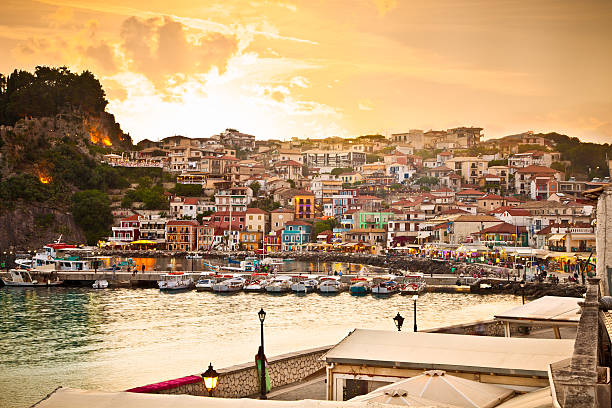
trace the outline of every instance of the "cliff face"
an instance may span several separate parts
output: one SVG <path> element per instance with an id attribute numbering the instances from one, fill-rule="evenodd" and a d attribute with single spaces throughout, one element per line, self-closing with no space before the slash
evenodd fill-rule
<path id="1" fill-rule="evenodd" d="M 130 137 L 122 132 L 112 115 L 105 112 L 93 115 L 75 112 L 60 114 L 54 117 L 20 119 L 14 126 L 0 126 L 0 191 L 4 200 L 0 205 L 0 250 L 13 249 L 34 249 L 45 243 L 53 242 L 61 233 L 63 242 L 85 243 L 85 234 L 76 224 L 70 212 L 70 205 L 72 193 L 80 189 L 101 188 L 96 182 L 91 182 L 84 186 L 78 182 L 89 177 L 84 173 L 98 166 L 102 154 L 119 149 L 129 149 L 132 145 Z M 7 180 L 18 178 L 26 175 L 34 176 L 35 184 L 41 183 L 49 194 L 41 193 L 34 199 L 8 199 L 1 183 Z M 35 191 L 31 184 L 25 184 L 23 189 L 28 188 Z M 13 185 L 12 190 L 21 188 Z"/>
<path id="2" fill-rule="evenodd" d="M 54 241 L 62 234 L 62 242 L 73 243 L 85 243 L 85 236 L 81 229 L 76 225 L 72 216 L 68 213 L 52 208 L 38 207 L 32 204 L 23 204 L 14 209 L 0 213 L 0 248 L 11 250 L 34 250 Z"/>

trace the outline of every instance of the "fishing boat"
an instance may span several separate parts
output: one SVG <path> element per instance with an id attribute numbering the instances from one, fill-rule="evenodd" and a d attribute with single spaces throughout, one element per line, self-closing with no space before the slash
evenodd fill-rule
<path id="1" fill-rule="evenodd" d="M 251 275 L 249 280 L 244 287 L 244 290 L 250 292 L 260 292 L 265 291 L 265 287 L 271 282 L 268 278 L 268 273 L 255 273 Z"/>
<path id="2" fill-rule="evenodd" d="M 400 293 L 403 295 L 410 295 L 419 294 L 423 293 L 426 289 L 426 283 L 424 279 L 424 275 L 421 273 L 410 273 L 405 275 L 404 283 L 400 285 Z"/>
<path id="3" fill-rule="evenodd" d="M 186 290 L 191 288 L 193 281 L 192 276 L 183 272 L 169 272 L 169 273 L 161 275 L 161 279 L 158 283 L 159 290 L 166 291 Z"/>
<path id="4" fill-rule="evenodd" d="M 277 276 L 271 280 L 269 284 L 265 286 L 266 292 L 271 293 L 280 293 L 287 292 L 291 291 L 292 279 L 288 276 Z"/>
<path id="5" fill-rule="evenodd" d="M 230 279 L 226 280 L 216 283 L 211 287 L 214 292 L 236 292 L 242 290 L 244 286 L 246 281 L 243 277 L 235 276 Z"/>
<path id="6" fill-rule="evenodd" d="M 389 295 L 397 293 L 399 290 L 399 286 L 397 282 L 393 280 L 387 280 L 375 285 L 371 289 L 372 295 Z"/>
<path id="7" fill-rule="evenodd" d="M 371 291 L 371 281 L 364 277 L 360 277 L 351 279 L 351 285 L 349 289 L 350 294 L 355 296 L 364 295 Z"/>
<path id="8" fill-rule="evenodd" d="M 295 277 L 293 278 L 298 280 L 291 285 L 291 291 L 298 293 L 307 293 L 314 292 L 318 287 L 319 282 L 315 278 L 314 276 L 302 276 L 304 275 Z"/>
<path id="9" fill-rule="evenodd" d="M 332 276 L 327 276 L 320 279 L 319 290 L 322 293 L 328 294 L 333 293 L 338 293 L 344 289 L 345 289 L 345 285 L 340 282 L 340 277 Z"/>
<path id="10" fill-rule="evenodd" d="M 97 280 L 92 284 L 92 288 L 95 289 L 104 289 L 108 288 L 109 284 L 107 280 Z"/>
<path id="11" fill-rule="evenodd" d="M 0 276 L 0 278 L 6 286 L 37 287 L 42 287 L 57 286 L 63 283 L 53 271 L 32 269 L 28 270 L 24 269 L 12 269 Z"/>

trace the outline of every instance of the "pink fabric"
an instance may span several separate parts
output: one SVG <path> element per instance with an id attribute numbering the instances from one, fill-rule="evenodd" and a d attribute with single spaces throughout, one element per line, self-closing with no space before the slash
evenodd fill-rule
<path id="1" fill-rule="evenodd" d="M 127 392 L 142 393 L 154 393 L 160 391 L 178 387 L 182 385 L 190 384 L 202 381 L 202 377 L 193 375 L 180 378 L 147 385 L 126 390 Z"/>

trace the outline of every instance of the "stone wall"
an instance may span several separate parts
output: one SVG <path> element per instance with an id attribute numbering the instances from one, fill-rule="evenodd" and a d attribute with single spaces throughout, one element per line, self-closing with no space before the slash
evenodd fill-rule
<path id="1" fill-rule="evenodd" d="M 504 323 L 496 320 L 485 320 L 464 324 L 460 324 L 425 330 L 423 332 L 452 334 L 473 335 L 478 335 L 498 337 L 505 337 L 504 327 Z M 510 325 L 511 335 L 522 334 L 519 324 L 514 323 Z M 539 326 L 529 325 L 529 330 L 535 330 L 545 328 L 551 328 L 546 326 Z"/>
<path id="2" fill-rule="evenodd" d="M 325 363 L 321 358 L 332 346 L 325 346 L 276 356 L 268 359 L 268 368 L 272 390 L 285 385 L 296 383 L 324 369 Z M 255 395 L 259 392 L 259 384 L 254 362 L 232 366 L 216 370 L 219 374 L 218 386 L 213 395 L 216 397 L 239 398 Z M 129 392 L 171 394 L 183 394 L 200 396 L 208 394 L 199 375 L 194 375 L 127 390 Z"/>

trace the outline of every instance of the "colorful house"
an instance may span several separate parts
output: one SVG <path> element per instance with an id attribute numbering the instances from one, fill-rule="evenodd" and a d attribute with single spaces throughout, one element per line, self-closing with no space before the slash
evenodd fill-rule
<path id="1" fill-rule="evenodd" d="M 139 216 L 136 214 L 129 217 L 122 219 L 120 223 L 119 227 L 112 227 L 112 240 L 120 242 L 131 242 L 139 238 L 139 227 L 140 225 Z"/>
<path id="2" fill-rule="evenodd" d="M 479 238 L 480 242 L 490 247 L 501 246 L 512 246 L 527 247 L 529 246 L 528 239 L 528 235 L 526 227 L 513 225 L 505 222 L 489 227 L 474 233 L 471 235 Z"/>
<path id="3" fill-rule="evenodd" d="M 303 221 L 295 220 L 287 223 L 282 233 L 282 247 L 283 251 L 292 251 L 301 249 L 309 242 L 312 229 L 312 225 L 310 223 Z"/>
<path id="4" fill-rule="evenodd" d="M 295 218 L 296 220 L 303 219 L 315 219 L 315 195 L 308 191 L 303 190 L 294 195 L 293 200 L 294 204 Z"/>
<path id="5" fill-rule="evenodd" d="M 166 222 L 166 235 L 167 249 L 170 250 L 191 251 L 196 249 L 197 239 L 197 228 L 199 225 L 197 221 L 193 220 L 174 220 Z"/>

